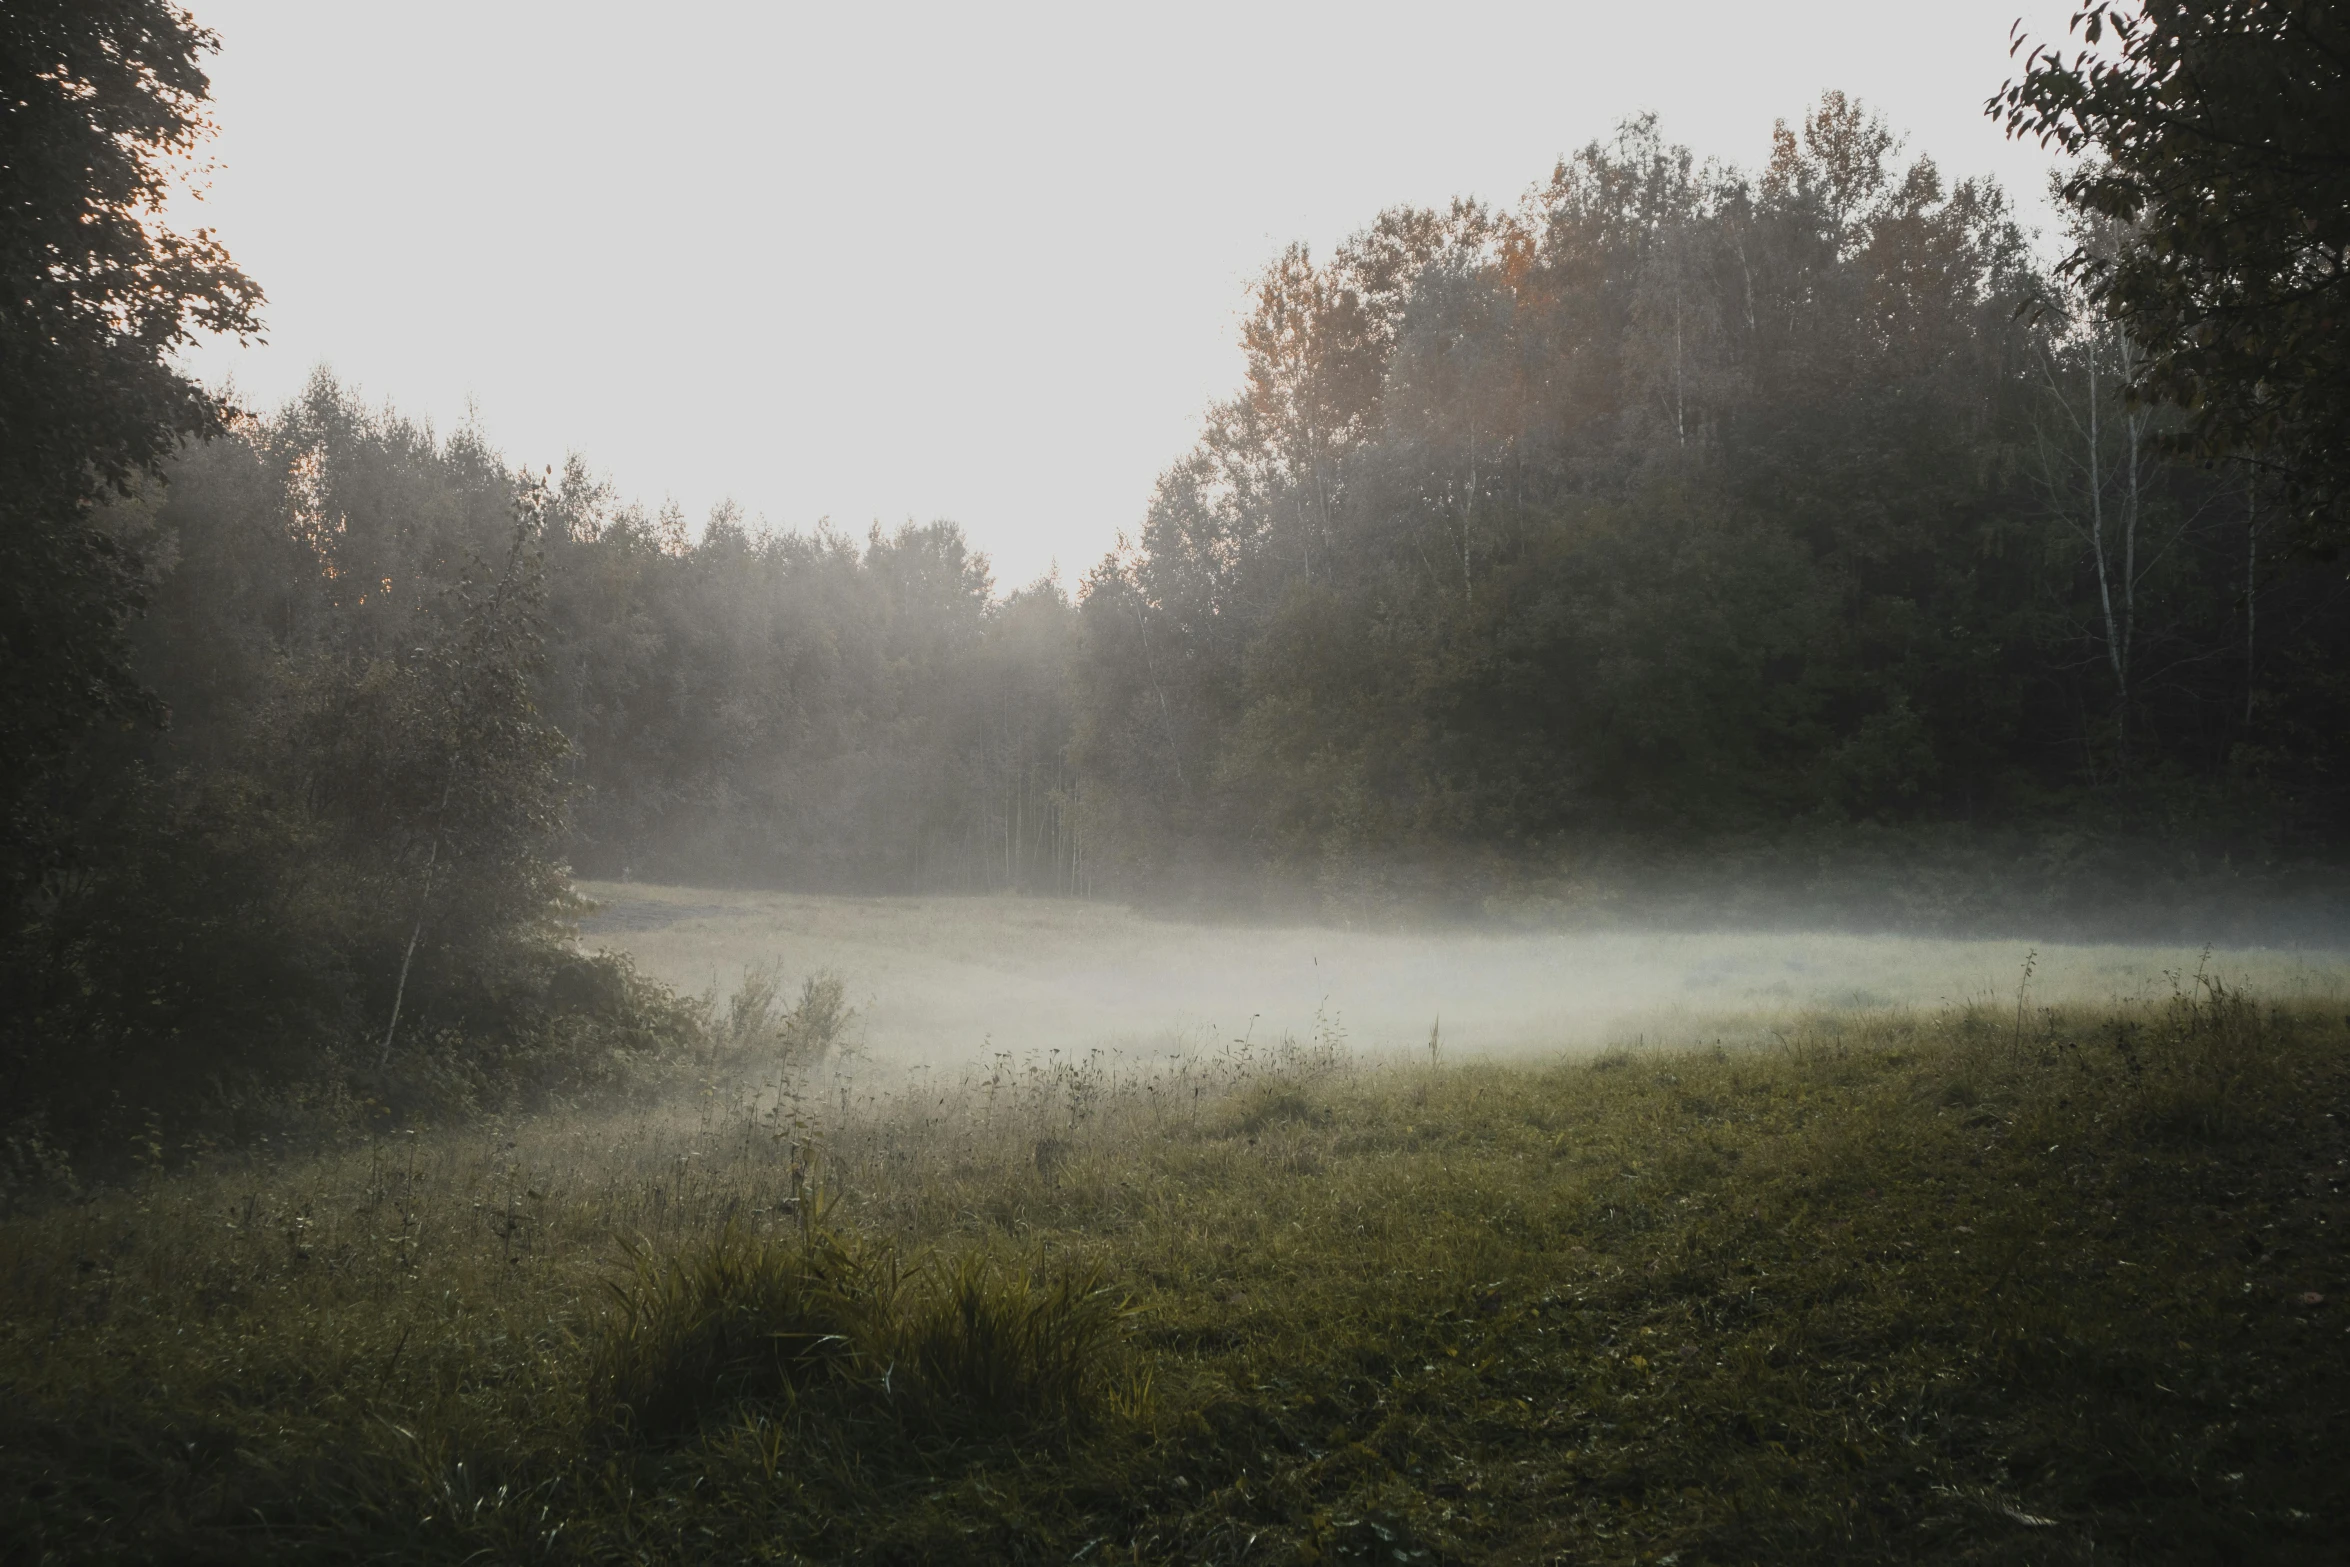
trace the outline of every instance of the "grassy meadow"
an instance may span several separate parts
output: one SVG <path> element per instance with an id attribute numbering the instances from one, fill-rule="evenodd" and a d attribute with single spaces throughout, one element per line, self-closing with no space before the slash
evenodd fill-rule
<path id="1" fill-rule="evenodd" d="M 2302 1562 L 2339 1559 L 2350 1532 L 2350 1016 L 2315 977 L 2271 994 L 2188 968 L 2143 994 L 2056 1000 L 2012 973 L 2004 998 L 1778 1009 L 1751 1040 L 1507 1053 L 1357 1049 L 1337 1025 L 1116 1052 L 1004 1046 L 908 1070 L 842 1069 L 842 992 L 752 990 L 716 1012 L 698 1086 L 656 1107 L 358 1136 L 274 1157 L 220 1155 L 0 1218 L 0 1552 L 13 1561 L 1156 1562 Z"/>
<path id="2" fill-rule="evenodd" d="M 2350 952 L 2333 949 L 2175 947 L 1795 931 L 1491 930 L 1214 924 L 1153 917 L 1123 906 L 1079 900 L 1006 897 L 831 897 L 781 892 L 589 882 L 579 888 L 598 905 L 584 929 L 585 943 L 626 953 L 639 969 L 689 995 L 730 991 L 747 968 L 781 960 L 793 974 L 828 969 L 845 977 L 859 1015 L 854 1044 L 871 1067 L 963 1067 L 1005 1050 L 1081 1054 L 1099 1047 L 1127 1059 L 1342 1031 L 1352 1051 L 1375 1057 L 1420 1053 L 1433 1027 L 1455 1053 L 1538 1059 L 1621 1043 L 1770 1043 L 1819 1012 L 2012 1004 L 2027 959 L 2035 1004 L 2086 1005 L 2167 998 L 2180 977 L 2202 968 L 2278 1002 L 2350 992 Z"/>

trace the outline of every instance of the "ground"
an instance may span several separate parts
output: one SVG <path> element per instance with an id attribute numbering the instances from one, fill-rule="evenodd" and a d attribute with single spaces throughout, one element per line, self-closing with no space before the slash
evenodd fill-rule
<path id="1" fill-rule="evenodd" d="M 2190 968 L 2155 994 L 2055 1004 L 2013 985 L 2001 1001 L 1781 1010 L 1758 1042 L 1369 1057 L 1338 1032 L 1112 1056 L 1013 1050 L 915 1072 L 713 1057 L 702 1092 L 661 1107 L 399 1133 L 272 1158 L 222 1158 L 0 1219 L 0 1537 L 17 1560 L 1439 1562 L 2326 1561 L 2350 1538 L 2349 1017 L 2313 984 L 2275 999 Z"/>

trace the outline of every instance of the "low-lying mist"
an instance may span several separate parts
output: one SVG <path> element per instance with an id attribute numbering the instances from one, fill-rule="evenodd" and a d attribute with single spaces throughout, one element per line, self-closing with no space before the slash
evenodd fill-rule
<path id="1" fill-rule="evenodd" d="M 1141 1054 L 1281 1041 L 1336 1043 L 1370 1055 L 1416 1052 L 1499 1056 L 1633 1044 L 1763 1041 L 1807 1014 L 1875 1009 L 2036 1008 L 2166 996 L 2202 970 L 2276 1001 L 2338 992 L 2350 983 L 2350 951 L 2040 943 L 1814 933 L 1376 931 L 1178 922 L 1095 901 L 998 897 L 846 897 L 588 882 L 579 889 L 599 906 L 583 924 L 583 945 L 626 953 L 643 971 L 688 993 L 731 994 L 749 969 L 774 964 L 789 986 L 822 970 L 841 975 L 857 1013 L 853 1044 L 873 1069 L 967 1065 L 1002 1051 Z"/>

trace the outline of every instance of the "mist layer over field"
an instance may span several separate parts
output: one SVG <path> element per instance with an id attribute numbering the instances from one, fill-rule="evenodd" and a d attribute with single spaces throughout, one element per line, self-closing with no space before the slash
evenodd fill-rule
<path id="1" fill-rule="evenodd" d="M 2350 952 L 2061 944 L 1810 933 L 1557 932 L 1426 933 L 1191 923 L 1154 918 L 1102 902 L 1000 897 L 854 898 L 592 882 L 579 888 L 599 906 L 583 924 L 583 945 L 627 953 L 644 972 L 688 992 L 732 992 L 750 966 L 775 963 L 788 984 L 822 969 L 841 974 L 860 1015 L 854 1038 L 873 1065 L 959 1065 L 1002 1051 L 1149 1051 L 1324 1038 L 1373 1054 L 1424 1050 L 1436 1028 L 1445 1053 L 1512 1055 L 1619 1044 L 1762 1040 L 1808 1014 L 1833 1010 L 1999 1005 L 2089 1004 L 2165 996 L 2199 968 L 2278 1000 L 2340 992 L 2350 981 Z"/>

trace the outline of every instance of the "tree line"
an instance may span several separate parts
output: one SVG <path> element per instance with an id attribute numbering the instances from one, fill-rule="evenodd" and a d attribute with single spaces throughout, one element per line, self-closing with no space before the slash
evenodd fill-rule
<path id="1" fill-rule="evenodd" d="M 1905 161 L 1879 118 L 1834 93 L 1776 139 L 1759 173 L 1700 162 L 1644 120 L 1564 161 L 1516 210 L 1389 211 L 1322 262 L 1296 246 L 1261 277 L 1246 326 L 1247 381 L 1161 482 L 1138 536 L 1090 575 L 1081 594 L 1079 747 L 1104 859 L 1142 878 L 1211 856 L 1327 877 L 1392 879 L 1399 858 L 1485 864 L 1489 881 L 1601 859 L 1628 842 L 1666 849 L 1970 829 L 2230 843 L 2238 854 L 2296 857 L 2332 840 L 2344 799 L 2343 576 L 2276 476 L 2184 448 L 2191 415 L 2140 398 L 2148 353 L 2080 272 L 2036 266 L 1998 189 Z M 2086 211 L 2069 237 L 2092 259 L 2144 242 L 2127 222 Z"/>
<path id="2" fill-rule="evenodd" d="M 2035 264 L 2000 191 L 1900 157 L 1881 120 L 1834 94 L 1778 136 L 1759 174 L 1703 163 L 1643 120 L 1569 158 L 1515 210 L 1388 211 L 1324 262 L 1294 246 L 1257 280 L 1243 329 L 1247 380 L 1166 474 L 1138 531 L 1069 593 L 1049 579 L 998 597 L 986 560 L 952 524 L 775 533 L 722 504 L 701 528 L 620 500 L 579 457 L 546 481 L 535 537 L 546 600 L 534 709 L 563 737 L 564 858 L 585 874 L 899 892 L 1318 888 L 1332 897 L 1538 891 L 1625 856 L 2010 834 L 2135 854 L 2165 837 L 2260 862 L 2331 852 L 2343 755 L 2344 584 L 2270 476 L 2176 450 L 2182 415 L 2126 396 L 2144 352 L 2078 281 Z M 179 458 L 153 516 L 178 558 L 140 632 L 174 756 L 236 754 L 288 649 L 336 638 L 388 645 L 466 556 L 493 550 L 519 482 L 471 429 L 442 440 L 320 377 L 291 406 Z M 2120 225 L 2084 215 L 2073 238 L 2097 255 L 2130 242 Z"/>
<path id="3" fill-rule="evenodd" d="M 528 496 L 527 565 L 537 595 L 529 710 L 557 741 L 550 774 L 560 802 L 560 856 L 583 875 L 776 883 L 843 890 L 1005 889 L 1065 893 L 1081 888 L 1066 688 L 1075 610 L 1052 579 L 999 598 L 986 563 L 952 523 L 912 524 L 857 540 L 828 527 L 794 534 L 749 527 L 731 504 L 719 507 L 694 536 L 679 511 L 626 504 L 576 456 L 558 476 L 513 473 L 472 428 L 445 437 L 388 409 L 369 408 L 323 372 L 288 406 L 179 457 L 141 519 L 169 561 L 138 628 L 138 672 L 174 716 L 154 740 L 164 763 L 208 774 L 249 756 L 290 672 L 318 658 L 391 657 L 464 579 L 467 565 L 506 547 L 518 497 Z"/>

